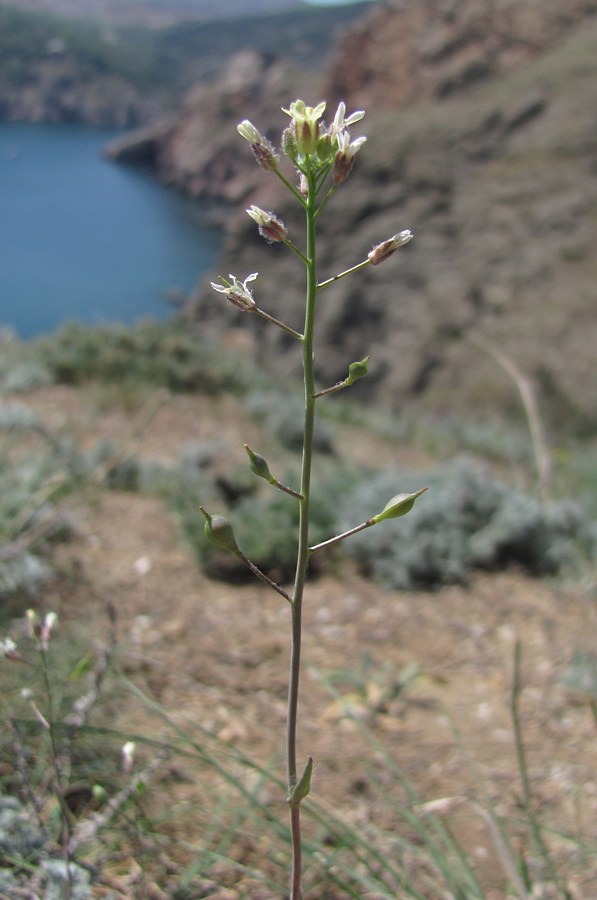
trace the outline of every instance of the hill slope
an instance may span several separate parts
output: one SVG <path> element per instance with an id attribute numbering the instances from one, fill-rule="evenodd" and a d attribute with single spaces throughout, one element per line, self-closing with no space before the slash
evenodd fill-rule
<path id="1" fill-rule="evenodd" d="M 360 388 L 396 408 L 416 399 L 433 410 L 487 408 L 488 403 L 507 411 L 520 406 L 514 387 L 492 359 L 471 345 L 468 338 L 480 331 L 493 346 L 503 349 L 532 377 L 545 410 L 558 429 L 593 429 L 595 425 L 594 386 L 590 374 L 596 341 L 594 235 L 597 212 L 597 174 L 594 163 L 597 138 L 597 21 L 581 3 L 558 18 L 554 3 L 550 23 L 522 57 L 509 51 L 530 41 L 527 31 L 503 36 L 489 72 L 477 80 L 456 79 L 458 90 L 443 90 L 448 71 L 455 73 L 463 44 L 452 34 L 448 46 L 459 49 L 457 55 L 444 54 L 444 67 L 436 66 L 434 82 L 422 77 L 419 93 L 399 102 L 390 89 L 397 80 L 386 67 L 384 83 L 365 67 L 372 52 L 361 26 L 363 66 L 357 101 L 368 98 L 373 103 L 362 130 L 370 136 L 349 183 L 340 190 L 319 226 L 325 245 L 321 274 L 329 275 L 362 259 L 372 244 L 405 227 L 413 229 L 417 239 L 386 265 L 343 281 L 328 291 L 320 312 L 323 353 L 319 362 L 322 386 L 344 376 L 347 362 L 371 353 L 374 373 Z M 248 115 L 260 128 L 278 134 L 286 123 L 278 108 L 302 90 L 263 62 L 237 89 L 229 78 L 218 95 L 195 94 L 158 154 L 163 178 L 199 196 L 220 196 L 245 207 L 249 202 L 277 210 L 292 227 L 294 215 L 283 193 L 255 166 L 250 153 L 236 135 L 235 123 Z M 303 286 L 295 260 L 262 245 L 242 212 L 233 218 L 219 272 L 261 272 L 258 288 L 260 304 L 295 325 Z M 208 327 L 255 329 L 255 348 L 272 343 L 284 369 L 292 362 L 283 340 L 248 317 L 235 317 L 209 289 L 202 288 L 188 310 Z M 366 21 L 379 58 L 402 63 L 392 42 L 400 9 L 389 6 Z M 418 47 L 430 33 L 425 23 L 403 37 Z M 339 93 L 338 62 L 329 77 L 327 97 Z M 348 38 L 336 54 L 359 65 Z M 321 85 L 306 98 L 327 96 Z M 458 8 L 488 7 L 472 1 Z"/>

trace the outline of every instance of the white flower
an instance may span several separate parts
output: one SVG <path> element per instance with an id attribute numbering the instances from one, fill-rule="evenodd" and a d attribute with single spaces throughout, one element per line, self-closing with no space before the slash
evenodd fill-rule
<path id="1" fill-rule="evenodd" d="M 267 171 L 275 171 L 278 167 L 279 163 L 279 159 L 268 139 L 260 133 L 256 127 L 248 120 L 243 120 L 237 127 L 239 134 L 248 141 L 255 157 L 260 166 Z"/>
<path id="2" fill-rule="evenodd" d="M 330 129 L 329 133 L 332 140 L 339 138 L 341 134 L 347 130 L 351 125 L 362 119 L 365 115 L 365 111 L 354 111 L 347 119 L 345 116 L 346 109 L 345 104 L 342 100 L 338 106 L 333 123 Z"/>
<path id="3" fill-rule="evenodd" d="M 280 242 L 285 240 L 288 236 L 288 232 L 283 222 L 273 213 L 267 212 L 256 206 L 252 205 L 246 212 L 255 221 L 259 228 L 259 233 L 267 240 L 271 242 Z"/>
<path id="4" fill-rule="evenodd" d="M 248 282 L 254 281 L 257 277 L 258 273 L 254 273 L 247 276 L 244 282 L 240 282 L 235 275 L 229 274 L 230 283 L 220 275 L 221 284 L 211 283 L 212 288 L 216 291 L 225 295 L 227 300 L 240 309 L 244 311 L 252 311 L 256 306 L 251 290 L 247 286 Z"/>
<path id="5" fill-rule="evenodd" d="M 376 265 L 383 261 L 393 254 L 395 250 L 412 240 L 414 234 L 409 230 L 403 230 L 395 235 L 391 238 L 375 246 L 368 255 L 372 265 Z"/>
<path id="6" fill-rule="evenodd" d="M 335 184 L 339 184 L 347 179 L 353 167 L 355 155 L 366 141 L 366 137 L 359 137 L 350 143 L 350 137 L 347 131 L 343 131 L 337 138 L 337 144 L 338 148 L 335 156 L 332 177 Z"/>
<path id="7" fill-rule="evenodd" d="M 281 108 L 292 118 L 297 151 L 302 155 L 308 155 L 316 152 L 319 138 L 319 121 L 326 107 L 326 102 L 321 102 L 315 107 L 308 106 L 301 100 L 296 100 L 291 104 L 289 109 Z"/>
<path id="8" fill-rule="evenodd" d="M 122 748 L 122 762 L 123 770 L 127 775 L 132 771 L 136 747 L 136 743 L 133 741 L 127 741 Z"/>

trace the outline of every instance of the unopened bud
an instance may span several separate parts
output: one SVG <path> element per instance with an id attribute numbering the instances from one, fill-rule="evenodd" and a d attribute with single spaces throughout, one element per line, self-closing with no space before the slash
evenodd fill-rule
<path id="1" fill-rule="evenodd" d="M 413 236 L 410 230 L 404 230 L 391 238 L 375 246 L 372 251 L 367 255 L 372 265 L 376 265 L 384 261 L 388 258 L 400 247 L 412 240 Z"/>
<path id="2" fill-rule="evenodd" d="M 291 124 L 288 127 L 284 129 L 281 139 L 281 149 L 285 156 L 293 162 L 295 162 L 298 155 L 298 151 L 294 129 Z"/>
<path id="3" fill-rule="evenodd" d="M 262 135 L 249 120 L 245 120 L 237 126 L 238 133 L 250 143 L 252 151 L 258 164 L 266 171 L 276 171 L 279 165 L 279 158 L 275 152 L 273 147 L 267 138 Z"/>
<path id="4" fill-rule="evenodd" d="M 400 493 L 391 498 L 381 512 L 372 518 L 376 523 L 384 520 L 404 516 L 412 509 L 417 498 L 428 489 L 425 487 L 413 493 Z"/>
<path id="5" fill-rule="evenodd" d="M 249 464 L 252 472 L 259 477 L 264 479 L 271 484 L 276 482 L 272 475 L 267 462 L 264 457 L 256 453 L 246 444 L 244 446 L 249 458 Z"/>
<path id="6" fill-rule="evenodd" d="M 353 167 L 356 154 L 367 140 L 366 137 L 360 137 L 350 143 L 348 132 L 344 132 L 337 138 L 338 148 L 334 160 L 334 165 L 332 171 L 332 177 L 334 184 L 338 185 L 345 181 L 349 176 Z"/>
<path id="7" fill-rule="evenodd" d="M 257 223 L 260 235 L 270 242 L 282 242 L 287 238 L 288 232 L 284 224 L 274 213 L 264 211 L 253 204 L 247 211 L 248 215 Z"/>
<path id="8" fill-rule="evenodd" d="M 232 526 L 228 520 L 220 515 L 210 515 L 203 507 L 199 507 L 206 519 L 204 530 L 205 536 L 216 546 L 238 556 L 241 554 L 235 538 Z"/>
<path id="9" fill-rule="evenodd" d="M 34 609 L 29 608 L 26 612 L 27 627 L 29 635 L 32 639 L 39 640 L 42 632 L 42 628 L 37 614 Z"/>
<path id="10" fill-rule="evenodd" d="M 58 620 L 56 612 L 49 612 L 45 617 L 41 631 L 40 638 L 40 642 L 44 649 L 47 649 L 51 635 L 56 626 Z"/>

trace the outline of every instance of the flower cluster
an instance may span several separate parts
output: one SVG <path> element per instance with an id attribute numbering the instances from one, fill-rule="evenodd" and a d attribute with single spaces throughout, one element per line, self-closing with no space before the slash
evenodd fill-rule
<path id="1" fill-rule="evenodd" d="M 363 135 L 352 140 L 349 128 L 364 118 L 365 112 L 359 109 L 347 116 L 345 102 L 339 102 L 332 124 L 328 127 L 323 119 L 327 104 L 323 101 L 313 107 L 298 98 L 284 111 L 292 120 L 282 135 L 281 148 L 283 153 L 294 165 L 298 173 L 298 185 L 296 189 L 286 180 L 279 167 L 280 159 L 269 140 L 246 118 L 237 127 L 239 134 L 248 141 L 259 165 L 267 171 L 273 172 L 294 194 L 305 207 L 314 200 L 329 175 L 331 184 L 317 211 L 319 213 L 337 187 L 347 180 L 353 168 L 356 155 L 368 139 Z M 244 311 L 255 311 L 263 317 L 293 333 L 289 328 L 257 308 L 247 284 L 258 276 L 254 273 L 241 282 L 232 274 L 229 281 L 220 276 L 221 284 L 211 283 L 214 290 L 225 295 L 231 304 Z M 305 261 L 305 257 L 289 238 L 285 224 L 273 213 L 252 205 L 246 211 L 257 225 L 260 235 L 270 243 L 283 243 Z M 362 263 L 319 285 L 319 289 L 367 264 L 376 265 L 390 257 L 396 250 L 412 239 L 411 231 L 403 230 L 372 248 Z"/>

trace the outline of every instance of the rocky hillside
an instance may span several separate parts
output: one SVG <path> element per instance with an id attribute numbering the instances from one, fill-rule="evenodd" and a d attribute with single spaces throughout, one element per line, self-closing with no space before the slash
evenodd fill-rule
<path id="1" fill-rule="evenodd" d="M 32 12 L 24 1 L 17 7 L 0 2 L 0 120 L 70 122 L 127 127 L 146 125 L 179 108 L 181 95 L 194 83 L 208 84 L 227 70 L 231 56 L 250 47 L 268 56 L 281 56 L 292 61 L 295 68 L 322 69 L 329 56 L 337 28 L 357 18 L 365 6 L 361 3 L 335 8 L 316 7 L 291 0 L 284 4 L 268 0 L 258 3 L 242 0 L 215 5 L 197 0 L 182 0 L 174 5 L 157 0 L 89 3 L 85 16 L 72 19 L 46 12 Z M 118 9 L 123 16 L 148 14 L 144 25 L 113 22 L 110 15 Z M 73 13 L 71 2 L 49 0 L 44 9 Z M 193 20 L 181 20 L 185 9 L 195 11 Z M 158 18 L 166 11 L 166 20 Z"/>
<path id="2" fill-rule="evenodd" d="M 320 308 L 321 350 L 319 369 L 322 386 L 344 376 L 347 362 L 371 354 L 372 375 L 357 387 L 398 409 L 415 400 L 438 413 L 492 407 L 508 411 L 521 408 L 513 383 L 490 355 L 471 342 L 478 333 L 530 375 L 554 429 L 574 431 L 595 428 L 595 390 L 591 373 L 596 339 L 594 242 L 597 213 L 597 73 L 595 4 L 584 0 L 513 3 L 508 0 L 461 0 L 457 3 L 418 2 L 388 2 L 375 9 L 339 43 L 326 83 L 311 86 L 294 83 L 282 65 L 247 55 L 231 66 L 217 93 L 200 89 L 190 95 L 183 115 L 155 147 L 159 171 L 164 180 L 196 196 L 223 199 L 239 211 L 230 217 L 220 272 L 260 272 L 257 290 L 261 306 L 299 326 L 303 272 L 289 253 L 263 245 L 242 210 L 250 201 L 279 212 L 298 236 L 300 227 L 283 191 L 256 166 L 245 143 L 236 136 L 235 123 L 247 116 L 263 131 L 278 135 L 286 120 L 279 107 L 306 91 L 305 100 L 344 96 L 350 108 L 367 107 L 363 131 L 370 136 L 349 182 L 338 192 L 320 225 L 324 248 L 320 274 L 328 275 L 363 258 L 372 244 L 406 227 L 414 230 L 417 239 L 381 267 L 367 270 L 327 291 Z M 286 370 L 293 362 L 283 336 L 224 305 L 208 287 L 202 286 L 186 311 L 217 332 L 242 328 L 258 353 L 268 347 Z"/>

